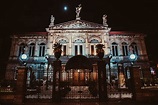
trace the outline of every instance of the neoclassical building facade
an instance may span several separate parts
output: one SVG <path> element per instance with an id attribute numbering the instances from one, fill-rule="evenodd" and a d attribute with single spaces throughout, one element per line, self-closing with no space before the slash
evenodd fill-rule
<path id="1" fill-rule="evenodd" d="M 97 77 L 97 65 L 94 59 L 99 59 L 96 55 L 96 44 L 103 44 L 105 53 L 104 58 L 109 57 L 107 56 L 112 55 L 112 57 L 110 60 L 110 71 L 108 66 L 107 69 L 107 76 L 109 79 L 111 75 L 115 75 L 118 79 L 118 67 L 119 63 L 123 64 L 124 69 L 131 65 L 129 57 L 130 54 L 134 54 L 137 55 L 137 58 L 133 65 L 139 66 L 142 70 L 148 68 L 148 56 L 146 51 L 145 40 L 145 35 L 141 33 L 130 32 L 124 31 L 113 31 L 108 27 L 107 20 L 107 16 L 103 14 L 103 24 L 100 24 L 87 21 L 80 19 L 78 11 L 75 20 L 70 21 L 58 24 L 54 24 L 55 19 L 52 14 L 50 24 L 48 28 L 46 28 L 46 32 L 35 32 L 23 33 L 15 34 L 11 36 L 12 42 L 11 46 L 9 59 L 6 72 L 6 79 L 12 80 L 16 79 L 16 72 L 17 68 L 21 63 L 21 58 L 20 60 L 21 55 L 25 53 L 28 57 L 27 62 L 27 67 L 31 67 L 35 73 L 36 79 L 44 79 L 47 75 L 49 78 L 49 80 L 52 80 L 53 67 L 49 64 L 55 60 L 53 50 L 53 46 L 56 42 L 62 44 L 62 56 L 59 58 L 62 62 L 62 71 L 63 75 L 62 79 L 67 81 L 67 78 L 71 78 L 75 79 L 78 75 L 78 74 L 72 70 L 69 71 L 74 74 L 67 76 L 67 72 L 65 70 L 65 66 L 68 60 L 77 55 L 83 55 L 92 61 L 93 69 L 93 73 L 89 74 L 89 72 L 87 73 L 80 74 L 81 78 L 85 81 L 87 78 L 91 78 L 95 80 Z M 128 78 L 128 74 L 126 69 L 127 78 Z"/>

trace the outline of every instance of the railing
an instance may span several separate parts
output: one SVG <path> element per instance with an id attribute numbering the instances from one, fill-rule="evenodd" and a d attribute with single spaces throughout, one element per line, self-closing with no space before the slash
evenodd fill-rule
<path id="1" fill-rule="evenodd" d="M 118 61 L 130 62 L 129 56 L 124 56 L 120 55 L 122 56 L 112 56 L 112 57 L 111 61 L 120 62 Z M 136 61 L 148 61 L 148 56 L 146 55 L 139 55 Z"/>
<path id="2" fill-rule="evenodd" d="M 5 93 L 14 92 L 14 88 L 9 86 L 7 87 L 0 87 L 0 93 Z"/>

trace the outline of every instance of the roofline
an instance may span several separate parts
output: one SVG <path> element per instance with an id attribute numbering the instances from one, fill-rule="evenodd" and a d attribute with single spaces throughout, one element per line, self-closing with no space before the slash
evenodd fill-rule
<path id="1" fill-rule="evenodd" d="M 52 27 L 60 25 L 71 22 L 76 21 L 82 21 L 87 22 L 93 24 L 100 25 L 98 26 L 102 26 L 105 27 L 101 24 L 89 21 L 83 20 L 71 20 L 69 21 L 68 21 L 60 23 L 54 24 L 54 26 L 52 26 Z"/>
<path id="2" fill-rule="evenodd" d="M 134 34 L 145 35 L 145 34 L 137 32 L 127 31 L 110 31 L 110 33 L 108 34 L 112 35 L 116 34 L 115 35 L 119 34 L 117 35 L 121 34 L 125 34 L 132 35 Z"/>

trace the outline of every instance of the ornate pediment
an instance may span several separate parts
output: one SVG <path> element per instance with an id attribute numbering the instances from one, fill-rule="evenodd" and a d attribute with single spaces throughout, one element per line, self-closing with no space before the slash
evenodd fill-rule
<path id="1" fill-rule="evenodd" d="M 104 26 L 100 24 L 95 23 L 82 20 L 72 20 L 74 21 L 70 21 L 59 24 L 57 24 L 51 27 L 48 28 L 53 29 L 92 29 L 101 28 L 105 29 L 105 26 Z"/>

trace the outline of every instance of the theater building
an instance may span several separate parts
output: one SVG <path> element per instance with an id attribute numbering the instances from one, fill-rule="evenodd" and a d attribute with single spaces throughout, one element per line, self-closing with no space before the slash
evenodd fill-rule
<path id="1" fill-rule="evenodd" d="M 10 52 L 6 73 L 6 80 L 16 80 L 17 70 L 17 66 L 21 65 L 22 60 L 20 58 L 22 54 L 26 54 L 28 58 L 27 57 L 26 66 L 31 68 L 35 74 L 36 80 L 44 80 L 48 77 L 48 81 L 52 81 L 53 77 L 53 70 L 52 63 L 55 59 L 53 51 L 53 45 L 56 43 L 60 43 L 62 46 L 62 56 L 59 58 L 62 62 L 62 81 L 71 81 L 71 85 L 77 85 L 80 80 L 80 85 L 84 85 L 88 80 L 92 80 L 97 81 L 98 76 L 97 73 L 98 73 L 97 60 L 99 59 L 96 54 L 96 44 L 104 44 L 104 59 L 112 56 L 109 63 L 106 67 L 106 73 L 108 82 L 111 78 L 112 80 L 111 76 L 115 77 L 115 80 L 117 80 L 121 74 L 119 76 L 119 67 L 121 64 L 123 74 L 126 79 L 130 78 L 128 74 L 128 68 L 131 64 L 135 66 L 139 66 L 142 71 L 142 78 L 143 76 L 143 70 L 149 67 L 148 60 L 148 56 L 146 51 L 145 40 L 145 36 L 143 33 L 139 33 L 124 31 L 114 31 L 108 26 L 107 21 L 107 15 L 103 15 L 102 19 L 103 23 L 101 24 L 91 22 L 80 19 L 82 18 L 79 16 L 80 10 L 78 13 L 76 10 L 76 19 L 58 24 L 54 24 L 55 18 L 52 14 L 51 16 L 50 23 L 51 24 L 47 27 L 45 32 L 32 32 L 13 34 L 11 37 L 12 42 Z M 77 63 L 81 62 L 85 64 L 90 65 L 86 62 L 87 58 L 92 66 L 92 69 L 76 70 L 75 69 L 65 70 L 65 66 L 70 59 L 78 55 L 83 55 L 83 61 L 76 61 Z M 132 63 L 129 57 L 131 54 L 135 54 L 137 57 L 135 61 Z M 72 62 L 71 61 L 72 65 L 76 62 Z"/>

